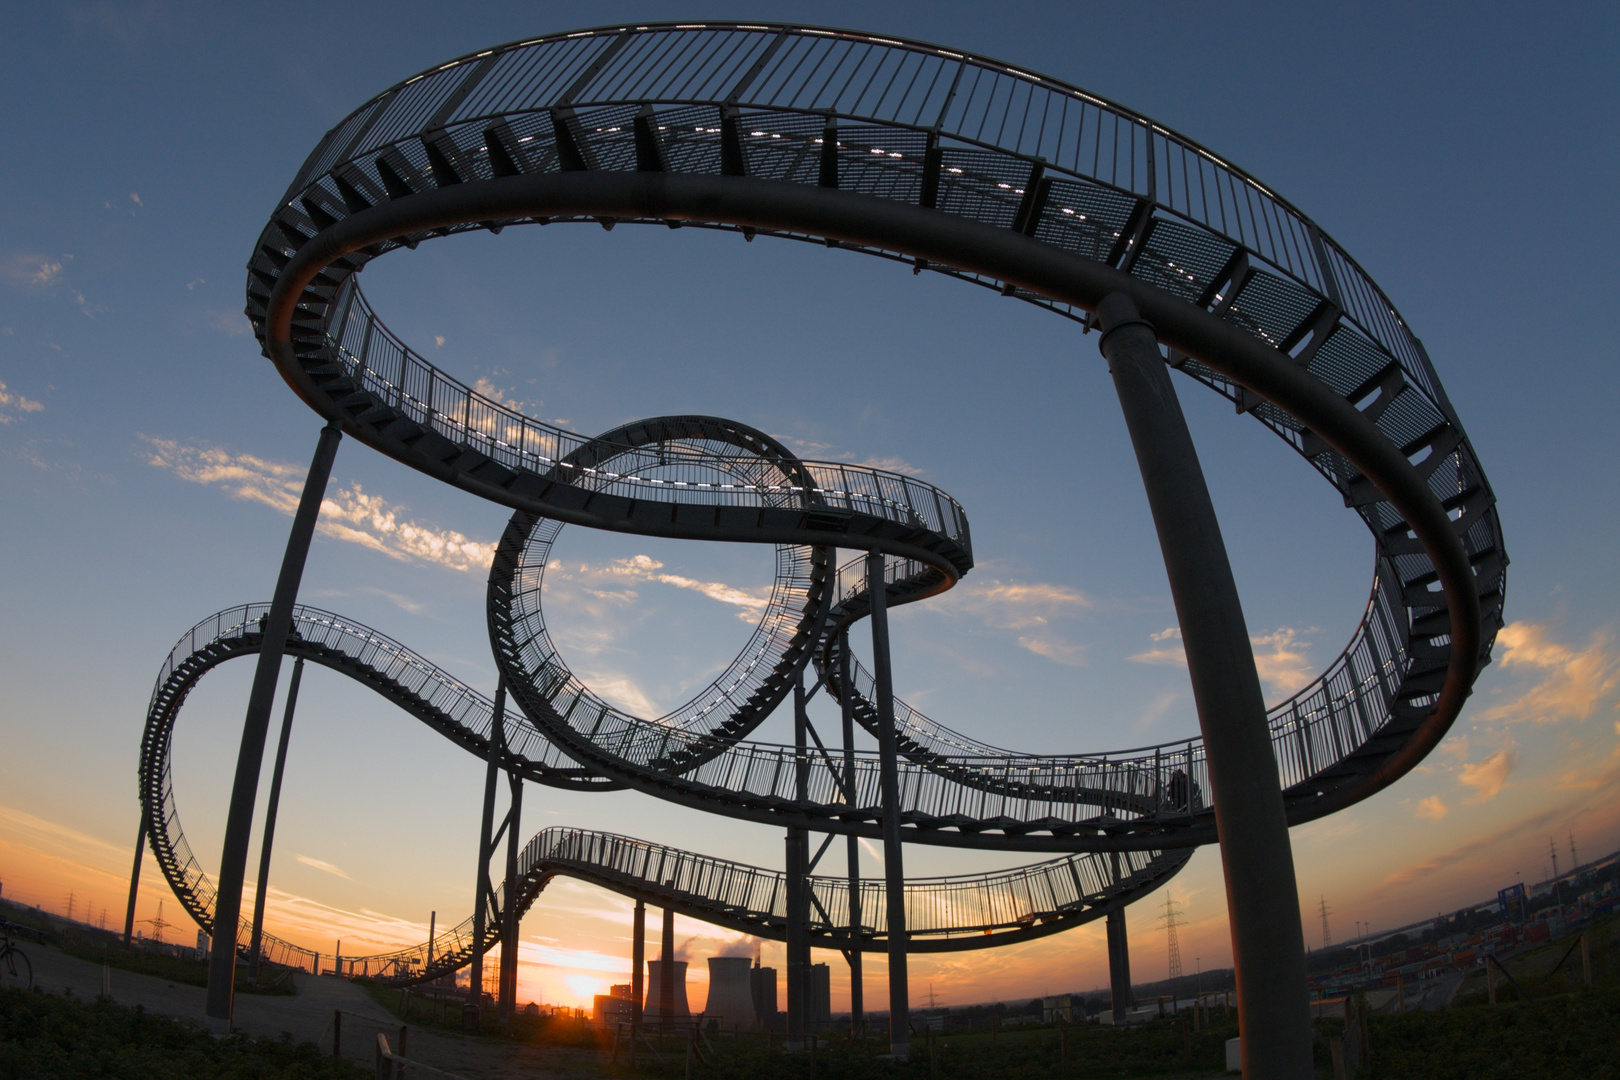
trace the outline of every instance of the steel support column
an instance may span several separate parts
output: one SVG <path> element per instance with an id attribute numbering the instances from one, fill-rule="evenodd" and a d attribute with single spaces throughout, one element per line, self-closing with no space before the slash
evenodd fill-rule
<path id="1" fill-rule="evenodd" d="M 891 1055 L 898 1060 L 905 1060 L 909 1052 L 909 992 L 907 966 L 907 939 L 897 754 L 883 554 L 871 551 L 866 560 L 867 587 L 871 602 L 870 619 L 873 639 L 875 695 L 878 719 L 887 934 Z"/>
<path id="2" fill-rule="evenodd" d="M 215 1034 L 228 1033 L 232 1014 L 237 942 L 254 805 L 280 665 L 303 572 L 331 469 L 342 434 L 338 421 L 332 420 L 322 429 L 295 515 L 271 604 L 263 625 L 261 646 L 248 703 L 227 817 L 217 882 L 204 1019 Z"/>
<path id="3" fill-rule="evenodd" d="M 806 1018 L 808 999 L 808 899 L 806 891 L 808 835 L 805 829 L 789 827 L 786 836 L 786 912 L 787 1023 L 785 1045 L 788 1050 L 801 1049 L 806 1036 Z M 808 783 L 808 765 L 806 698 L 801 672 L 794 685 L 794 740 L 795 798 L 801 805 L 807 801 Z"/>
<path id="4" fill-rule="evenodd" d="M 1120 292 L 1105 297 L 1096 311 L 1103 332 L 1099 347 L 1108 361 L 1141 472 L 1168 575 L 1206 750 L 1210 791 L 1221 848 L 1234 953 L 1245 1077 L 1290 1080 L 1314 1076 L 1302 930 L 1290 842 L 1262 693 L 1240 601 L 1209 492 L 1153 327 L 1143 320 L 1134 301 Z"/>
<path id="5" fill-rule="evenodd" d="M 664 907 L 662 922 L 659 1018 L 661 1030 L 668 1031 L 673 1027 L 674 1013 L 673 1005 L 675 985 L 673 907 Z"/>
<path id="6" fill-rule="evenodd" d="M 132 943 L 139 880 L 146 846 L 146 822 L 144 811 L 141 816 L 134 856 L 126 914 L 124 933 L 124 945 L 127 950 Z"/>
<path id="7" fill-rule="evenodd" d="M 523 779 L 516 771 L 508 772 L 510 805 L 507 825 L 504 898 L 502 910 L 503 919 L 498 1008 L 498 1016 L 503 1024 L 508 1024 L 515 1013 L 518 957 L 519 906 L 517 902 L 518 874 L 518 841 L 523 789 Z"/>
<path id="8" fill-rule="evenodd" d="M 864 1003 L 861 941 L 862 933 L 859 856 L 859 838 L 851 833 L 846 838 L 846 856 L 848 883 L 849 964 L 851 984 L 851 1035 L 859 1038 L 864 1032 Z M 853 804 L 855 788 L 854 728 L 849 646 L 847 631 L 839 634 L 839 652 L 841 659 L 837 674 L 841 707 L 844 776 L 847 802 Z"/>
<path id="9" fill-rule="evenodd" d="M 1123 906 L 1109 910 L 1105 920 L 1110 982 L 1112 1018 L 1116 1025 L 1123 1024 L 1128 1013 L 1135 1005 L 1131 980 L 1127 933 Z"/>
<path id="10" fill-rule="evenodd" d="M 263 923 L 274 835 L 290 735 L 304 664 L 303 656 L 295 661 L 289 684 L 266 812 L 261 848 L 261 856 L 257 879 L 249 952 L 249 975 L 256 983 L 260 970 Z"/>
<path id="11" fill-rule="evenodd" d="M 506 686 L 503 678 L 498 684 L 493 708 L 476 868 L 474 924 L 469 976 L 468 997 L 463 1009 L 463 1028 L 470 1031 L 479 1030 L 483 990 L 484 945 L 490 896 L 488 861 L 493 851 L 494 808 L 496 787 L 504 744 L 504 712 L 506 697 Z"/>
<path id="12" fill-rule="evenodd" d="M 638 1030 L 642 1022 L 645 997 L 645 937 L 646 907 L 644 901 L 636 900 L 633 917 L 632 994 L 633 999 L 632 1018 L 633 1031 Z"/>

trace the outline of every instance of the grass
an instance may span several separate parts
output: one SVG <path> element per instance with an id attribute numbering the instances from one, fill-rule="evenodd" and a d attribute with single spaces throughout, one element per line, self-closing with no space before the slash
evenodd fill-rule
<path id="1" fill-rule="evenodd" d="M 0 1076 L 48 1080 L 95 1077 L 113 1080 L 156 1080 L 163 1078 L 242 1080 L 358 1080 L 367 1074 L 350 1063 L 335 1060 L 311 1044 L 257 1041 L 239 1035 L 220 1040 L 190 1025 L 102 1001 L 91 1003 L 33 991 L 0 991 Z"/>

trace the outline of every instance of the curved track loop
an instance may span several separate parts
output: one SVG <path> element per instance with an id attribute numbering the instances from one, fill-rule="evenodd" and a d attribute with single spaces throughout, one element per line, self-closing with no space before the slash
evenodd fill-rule
<path id="1" fill-rule="evenodd" d="M 987 947 L 1054 933 L 1101 916 L 1105 908 L 1144 896 L 1184 867 L 1191 851 L 1106 856 L 1086 854 L 989 874 L 913 879 L 907 883 L 908 923 L 915 951 L 946 951 Z M 552 828 L 535 835 L 522 852 L 516 886 L 520 914 L 529 908 L 552 877 L 573 877 L 728 928 L 775 940 L 785 938 L 785 877 L 783 873 L 595 831 Z M 187 911 L 201 926 L 212 926 L 214 884 L 195 859 L 182 829 L 170 771 L 174 725 L 190 691 L 205 674 L 229 660 L 258 654 L 266 604 L 248 604 L 221 611 L 196 625 L 181 638 L 158 673 L 143 733 L 140 779 L 147 832 L 162 873 Z M 286 653 L 344 674 L 379 694 L 464 749 L 487 758 L 493 703 L 435 665 L 374 630 L 330 612 L 299 606 Z M 416 949 L 351 959 L 363 973 L 398 982 L 419 982 L 464 967 L 472 954 L 474 922 L 471 917 Z M 533 730 L 511 724 L 501 766 L 548 786 L 609 790 L 619 786 L 571 765 Z M 849 926 L 830 913 L 848 911 L 848 879 L 812 876 L 811 939 L 820 946 L 849 948 Z M 859 947 L 870 952 L 886 949 L 883 880 L 862 881 Z M 310 967 L 316 954 L 266 934 L 263 948 L 273 961 Z M 485 948 L 497 944 L 501 928 L 493 919 L 486 930 Z M 250 939 L 248 921 L 243 919 L 242 943 Z M 505 883 L 497 905 L 504 911 Z"/>
<path id="2" fill-rule="evenodd" d="M 935 46 L 814 27 L 715 25 L 614 27 L 519 42 L 443 65 L 384 92 L 332 129 L 300 171 L 261 237 L 250 264 L 247 310 L 266 353 L 310 406 L 380 452 L 526 514 L 649 535 L 872 549 L 891 557 L 896 600 L 947 587 L 971 564 L 966 516 L 943 492 L 910 478 L 841 466 L 805 464 L 813 484 L 683 485 L 565 460 L 589 441 L 519 414 L 431 366 L 385 330 L 355 286 L 355 273 L 379 254 L 454 232 L 566 220 L 700 226 L 829 243 L 974 281 L 1082 321 L 1109 292 L 1130 294 L 1180 370 L 1225 395 L 1311 462 L 1367 524 L 1375 541 L 1375 579 L 1359 630 L 1322 677 L 1270 716 L 1290 821 L 1307 821 L 1371 795 L 1417 765 L 1456 719 L 1500 626 L 1506 561 L 1491 488 L 1420 342 L 1362 269 L 1303 214 L 1233 165 L 1152 121 L 1062 82 Z M 1123 753 L 1038 757 L 981 749 L 912 714 L 907 735 L 917 771 L 905 813 L 910 840 L 1026 849 L 1149 848 L 1214 841 L 1199 739 Z M 552 714 L 551 686 L 512 686 L 530 716 L 592 769 L 660 795 L 761 820 L 874 833 L 867 797 L 844 801 L 830 770 L 818 769 L 807 806 L 769 776 L 783 748 L 732 746 L 716 731 L 663 729 L 679 752 L 646 754 L 653 739 L 627 736 L 625 757 Z M 500 661 L 516 676 L 525 637 L 491 592 Z M 845 620 L 864 607 L 858 588 L 840 592 Z"/>

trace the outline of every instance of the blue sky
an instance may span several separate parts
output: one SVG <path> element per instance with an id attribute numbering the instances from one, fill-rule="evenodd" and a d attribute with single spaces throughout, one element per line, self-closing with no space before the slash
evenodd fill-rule
<path id="1" fill-rule="evenodd" d="M 259 355 L 241 312 L 245 259 L 273 203 L 324 130 L 377 91 L 434 63 L 513 38 L 632 19 L 786 19 L 919 37 L 1041 70 L 1137 109 L 1232 159 L 1303 209 L 1365 266 L 1424 340 L 1496 489 L 1512 564 L 1505 640 L 1453 734 L 1420 771 L 1362 806 L 1295 832 L 1302 895 L 1326 894 L 1344 937 L 1356 919 L 1387 927 L 1543 874 L 1547 837 L 1574 831 L 1584 857 L 1619 847 L 1618 779 L 1613 343 L 1618 21 L 1606 5 L 1492 6 L 735 4 L 377 5 L 34 4 L 0 13 L 0 131 L 0 605 L 0 878 L 7 894 L 61 907 L 69 890 L 116 909 L 136 823 L 134 762 L 156 666 L 186 627 L 224 605 L 268 597 L 288 524 L 285 510 L 319 426 Z M 978 566 L 955 592 L 895 617 L 897 691 L 952 727 L 1030 751 L 1121 748 L 1195 732 L 1185 674 L 1161 635 L 1175 622 L 1128 442 L 1096 343 L 1065 320 L 993 294 L 837 251 L 684 230 L 559 227 L 455 238 L 378 261 L 364 283 L 385 320 L 437 362 L 587 433 L 639 416 L 705 411 L 764 428 L 806 452 L 911 468 L 956 496 L 971 514 Z M 276 912 L 288 932 L 329 950 L 332 927 L 379 941 L 468 911 L 481 770 L 473 760 L 338 678 L 313 671 L 305 681 L 278 846 Z M 1323 480 L 1256 424 L 1187 380 L 1177 380 L 1213 491 L 1272 697 L 1326 666 L 1355 627 L 1370 579 L 1370 538 Z M 507 515 L 346 442 L 329 493 L 350 533 L 317 540 L 302 598 L 380 628 L 478 686 L 492 686 L 478 557 Z M 557 548 L 572 574 L 547 589 L 569 661 L 627 704 L 675 705 L 744 642 L 748 608 L 672 579 L 754 593 L 770 584 L 770 552 L 564 531 Z M 554 1001 L 625 968 L 627 906 L 582 886 L 556 886 L 524 925 L 535 993 Z M 203 682 L 176 730 L 177 779 L 187 831 L 206 864 L 215 856 L 249 673 L 239 663 Z M 526 821 L 602 828 L 775 865 L 781 835 L 626 794 L 586 797 L 533 789 Z M 1095 984 L 1106 976 L 1095 929 L 915 970 L 949 997 L 1028 994 Z M 1218 857 L 1206 850 L 1172 886 L 1192 920 L 1182 953 L 1229 962 Z M 912 846 L 908 866 L 940 874 L 1018 860 Z M 1164 967 L 1151 910 L 1132 909 L 1141 978 Z M 698 956 L 725 936 L 682 922 Z M 149 864 L 143 918 L 163 893 Z"/>

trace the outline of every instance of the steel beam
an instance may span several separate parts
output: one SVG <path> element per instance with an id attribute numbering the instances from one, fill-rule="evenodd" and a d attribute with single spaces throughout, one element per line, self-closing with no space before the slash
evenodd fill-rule
<path id="1" fill-rule="evenodd" d="M 515 771 L 508 773 L 510 801 L 507 836 L 500 973 L 498 1014 L 502 1024 L 509 1024 L 515 1012 L 518 965 L 518 938 L 520 915 L 517 898 L 521 885 L 518 873 L 518 841 L 523 789 L 522 777 Z"/>
<path id="2" fill-rule="evenodd" d="M 488 870 L 488 860 L 491 854 L 496 784 L 504 746 L 504 715 L 506 688 L 504 678 L 498 684 L 493 708 L 486 769 L 486 777 L 477 854 L 473 940 L 470 964 L 468 996 L 463 1009 L 463 1028 L 475 1032 L 479 1030 L 483 990 L 483 976 L 484 944 L 490 898 Z"/>
<path id="3" fill-rule="evenodd" d="M 127 906 L 124 933 L 124 945 L 127 950 L 132 943 L 137 898 L 138 886 L 146 844 L 146 819 L 144 809 L 140 821 L 135 849 Z"/>
<path id="4" fill-rule="evenodd" d="M 850 833 L 846 838 L 846 859 L 848 882 L 848 921 L 850 936 L 850 946 L 846 954 L 850 969 L 851 989 L 851 1033 L 855 1038 L 864 1035 L 863 959 L 861 946 L 862 926 L 859 857 L 859 837 Z M 848 633 L 840 632 L 838 645 L 840 658 L 837 675 L 841 710 L 844 772 L 846 799 L 853 806 L 855 799 L 854 723 Z"/>
<path id="5" fill-rule="evenodd" d="M 204 1019 L 215 1034 L 228 1034 L 232 1017 L 237 941 L 253 812 L 275 690 L 298 591 L 326 487 L 341 437 L 341 427 L 334 419 L 322 428 L 289 536 L 270 609 L 265 618 L 259 655 L 248 703 L 227 818 L 216 891 Z"/>
<path id="6" fill-rule="evenodd" d="M 1109 910 L 1105 920 L 1109 967 L 1112 1017 L 1116 1025 L 1123 1024 L 1128 1013 L 1135 1005 L 1131 981 L 1127 934 L 1123 905 Z"/>
<path id="7" fill-rule="evenodd" d="M 790 1050 L 801 1049 L 806 1037 L 809 965 L 807 876 L 808 834 L 803 828 L 789 827 L 786 838 L 786 970 L 787 1024 L 785 1047 Z M 809 762 L 807 739 L 808 720 L 806 712 L 806 701 L 802 671 L 793 682 L 795 798 L 802 803 L 807 801 Z"/>
<path id="8" fill-rule="evenodd" d="M 866 559 L 866 581 L 871 607 L 870 620 L 873 640 L 875 693 L 878 716 L 880 764 L 880 791 L 882 807 L 888 962 L 890 1032 L 890 1054 L 897 1060 L 906 1061 L 909 1051 L 909 993 L 907 963 L 907 938 L 897 753 L 883 554 L 871 551 Z"/>
<path id="9" fill-rule="evenodd" d="M 249 977 L 256 982 L 260 972 L 263 921 L 268 888 L 268 881 L 279 802 L 296 703 L 305 661 L 300 656 L 295 662 L 289 684 L 266 812 L 261 848 L 261 855 L 257 880 L 249 952 Z"/>
<path id="10" fill-rule="evenodd" d="M 661 1030 L 667 1031 L 672 1028 L 674 1017 L 673 999 L 675 988 L 674 910 L 667 905 L 663 910 L 661 946 L 659 1021 Z"/>
<path id="11" fill-rule="evenodd" d="M 1103 299 L 1096 310 L 1103 333 L 1098 346 L 1107 359 L 1139 465 L 1169 579 L 1205 745 L 1209 779 L 1224 868 L 1238 995 L 1245 1077 L 1287 1080 L 1314 1077 L 1301 921 L 1288 828 L 1258 675 L 1239 597 L 1211 498 L 1153 326 L 1146 322 L 1131 297 L 1118 292 Z"/>

